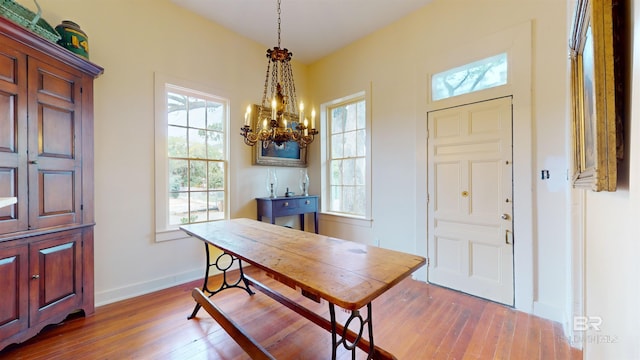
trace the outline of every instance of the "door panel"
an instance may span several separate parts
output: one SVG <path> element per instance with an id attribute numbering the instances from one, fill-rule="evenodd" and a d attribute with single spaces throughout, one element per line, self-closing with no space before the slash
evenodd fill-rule
<path id="1" fill-rule="evenodd" d="M 63 313 L 67 313 L 80 307 L 82 296 L 82 264 L 81 231 L 76 230 L 63 232 L 52 235 L 44 236 L 41 241 L 34 242 L 30 247 L 30 313 L 30 324 L 33 325 Z"/>
<path id="2" fill-rule="evenodd" d="M 29 213 L 29 225 L 31 229 L 71 224 L 82 222 L 81 215 L 82 194 L 81 181 L 81 161 L 76 154 L 80 154 L 81 123 L 80 119 L 81 109 L 81 79 L 79 75 L 60 70 L 48 64 L 42 63 L 30 58 L 29 67 L 29 84 L 30 88 L 29 111 L 32 115 L 29 119 L 29 126 L 38 129 L 30 132 L 29 151 Z"/>
<path id="3" fill-rule="evenodd" d="M 74 140 L 75 131 L 74 113 L 66 109 L 62 109 L 44 105 L 39 108 L 40 113 L 39 115 L 40 123 L 38 124 L 40 132 L 39 136 L 42 141 L 39 145 L 38 155 L 43 156 L 69 159 L 73 159 L 75 147 Z"/>
<path id="4" fill-rule="evenodd" d="M 512 133 L 511 98 L 502 98 L 428 113 L 428 190 L 429 194 L 428 221 L 428 248 L 430 263 L 428 278 L 430 282 L 510 305 L 514 303 L 513 282 L 512 214 Z"/>
<path id="5" fill-rule="evenodd" d="M 28 327 L 28 272 L 27 245 L 15 246 L 10 246 L 0 243 L 0 285 L 0 339 L 6 338 Z"/>
<path id="6" fill-rule="evenodd" d="M 18 203 L 0 209 L 0 234 L 26 230 L 28 226 L 27 187 L 21 185 L 27 183 L 27 164 L 26 160 L 27 134 L 27 118 L 26 105 L 27 101 L 26 80 L 26 59 L 24 55 L 3 44 L 0 50 L 0 197 L 18 197 Z"/>

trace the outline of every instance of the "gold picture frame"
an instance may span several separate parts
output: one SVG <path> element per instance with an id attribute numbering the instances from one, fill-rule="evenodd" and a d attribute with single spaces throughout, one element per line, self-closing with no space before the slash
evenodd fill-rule
<path id="1" fill-rule="evenodd" d="M 615 191 L 617 182 L 617 139 L 616 118 L 618 114 L 616 103 L 616 78 L 614 70 L 614 28 L 612 0 L 578 0 L 570 44 L 571 56 L 572 125 L 574 160 L 572 183 L 575 188 L 588 188 L 594 191 Z"/>
<path id="2" fill-rule="evenodd" d="M 253 165 L 274 166 L 307 167 L 307 153 L 306 148 L 301 148 L 297 142 L 291 141 L 285 143 L 279 146 L 274 143 L 272 143 L 265 147 L 262 141 L 258 141 L 254 146 L 253 157 Z M 252 127 L 256 132 L 260 128 L 262 119 L 258 119 L 260 111 L 260 105 L 252 104 L 251 118 Z M 293 114 L 285 113 L 284 116 L 287 121 L 288 126 L 296 126 L 298 120 Z M 262 111 L 263 118 L 271 113 L 271 109 L 264 107 Z"/>

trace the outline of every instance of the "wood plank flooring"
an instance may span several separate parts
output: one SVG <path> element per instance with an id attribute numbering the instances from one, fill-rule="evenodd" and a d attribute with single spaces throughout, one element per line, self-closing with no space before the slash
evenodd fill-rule
<path id="1" fill-rule="evenodd" d="M 504 306 L 446 289 L 407 279 L 373 302 L 374 342 L 400 359 L 414 360 L 419 359 L 582 359 L 582 352 L 570 347 L 563 335 L 561 325 L 520 312 Z M 55 359 L 172 359 L 248 359 L 247 355 L 205 311 L 201 309 L 196 319 L 186 320 L 195 303 L 190 294 L 192 289 L 202 284 L 198 281 L 100 307 L 89 318 L 73 314 L 63 323 L 45 328 L 38 336 L 22 344 L 11 346 L 0 352 L 0 359 L 50 360 Z M 262 294 L 250 296 L 243 290 L 231 289 L 212 297 L 216 304 L 263 346 L 277 359 L 329 359 L 331 354 L 329 333 Z M 328 317 L 328 307 L 326 303 L 317 304 L 255 269 L 248 268 L 246 272 L 258 280 L 318 313 Z M 341 351 L 339 359 L 351 359 L 351 354 Z M 338 310 L 339 319 L 346 319 L 347 313 Z M 358 353 L 358 359 L 366 358 L 363 353 Z"/>

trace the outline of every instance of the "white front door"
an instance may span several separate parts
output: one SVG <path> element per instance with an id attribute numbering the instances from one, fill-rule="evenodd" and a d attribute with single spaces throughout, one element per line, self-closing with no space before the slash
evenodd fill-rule
<path id="1" fill-rule="evenodd" d="M 436 111 L 428 112 L 428 255 L 429 259 L 428 282 L 440 285 L 494 301 L 513 306 L 514 302 L 513 246 L 512 149 L 512 115 L 511 96 Z"/>

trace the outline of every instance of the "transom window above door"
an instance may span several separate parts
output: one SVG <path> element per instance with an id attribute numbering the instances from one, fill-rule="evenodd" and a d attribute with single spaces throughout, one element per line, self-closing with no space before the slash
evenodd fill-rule
<path id="1" fill-rule="evenodd" d="M 431 99 L 434 101 L 474 92 L 507 84 L 508 80 L 508 61 L 507 52 L 486 58 L 438 73 L 434 74 L 431 79 Z"/>

